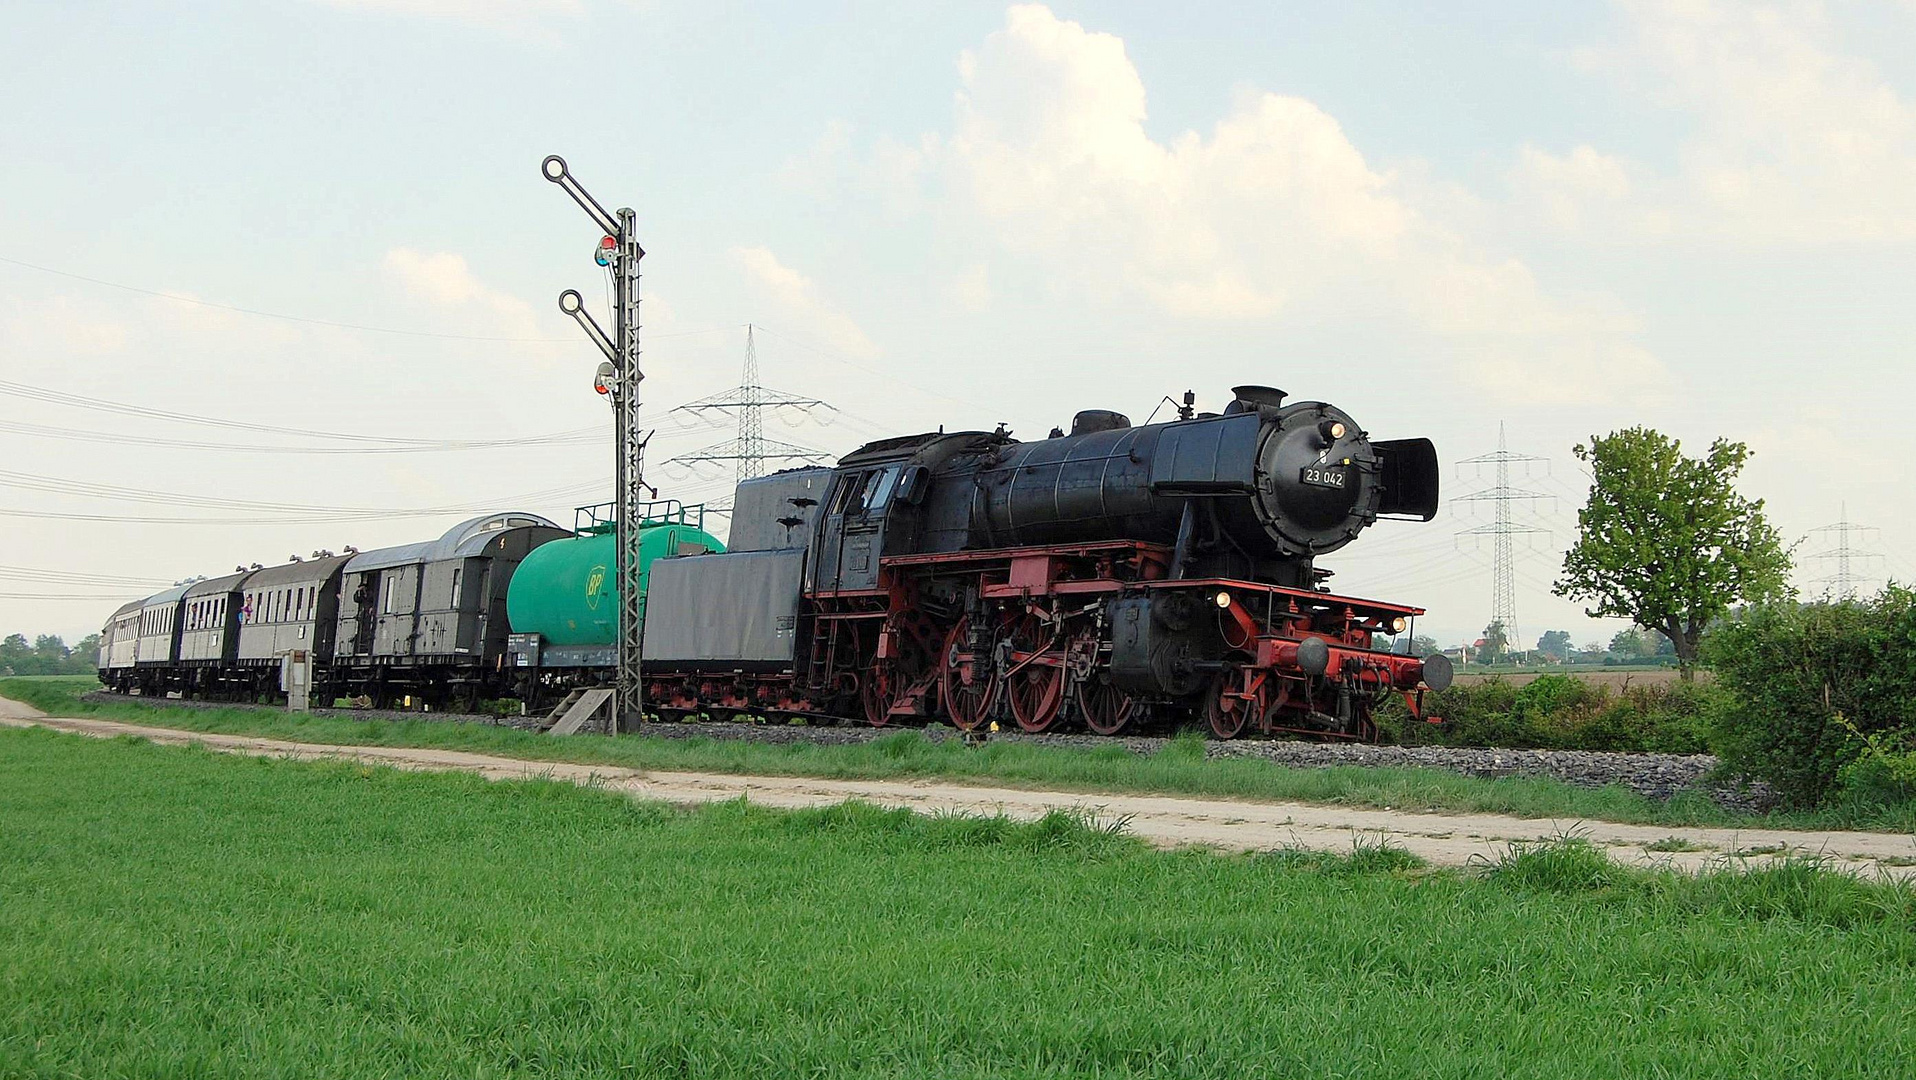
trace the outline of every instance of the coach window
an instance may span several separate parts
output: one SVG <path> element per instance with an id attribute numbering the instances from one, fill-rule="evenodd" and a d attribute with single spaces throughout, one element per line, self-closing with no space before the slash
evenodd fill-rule
<path id="1" fill-rule="evenodd" d="M 382 576 L 382 614 L 389 615 L 393 613 L 395 579 L 391 576 Z"/>

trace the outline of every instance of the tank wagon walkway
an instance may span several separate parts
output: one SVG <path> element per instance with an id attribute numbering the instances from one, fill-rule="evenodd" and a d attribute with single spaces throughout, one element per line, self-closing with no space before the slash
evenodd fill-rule
<path id="1" fill-rule="evenodd" d="M 1572 827 L 1624 863 L 1695 869 L 1741 852 L 1752 865 L 1784 853 L 1820 855 L 1836 866 L 1868 874 L 1916 877 L 1916 835 L 1867 832 L 1710 829 L 1541 820 L 1485 814 L 1414 813 L 1298 803 L 1271 803 L 1148 795 L 1058 792 L 969 785 L 937 780 L 884 781 L 650 771 L 557 762 L 532 761 L 474 753 L 420 748 L 343 746 L 192 732 L 94 719 L 48 717 L 27 705 L 0 698 L 0 725 L 35 726 L 95 737 L 133 736 L 170 744 L 197 744 L 220 752 L 310 760 L 340 760 L 412 770 L 471 772 L 492 780 L 540 778 L 595 784 L 639 798 L 691 804 L 746 798 L 762 805 L 790 808 L 830 805 L 852 799 L 924 813 L 1001 814 L 1027 820 L 1057 809 L 1128 819 L 1128 832 L 1160 847 L 1207 846 L 1230 851 L 1270 850 L 1287 846 L 1347 852 L 1355 841 L 1397 845 L 1437 865 L 1461 865 L 1502 854 L 1509 843 L 1552 838 Z M 1654 854 L 1645 847 L 1676 837 L 1698 850 Z"/>

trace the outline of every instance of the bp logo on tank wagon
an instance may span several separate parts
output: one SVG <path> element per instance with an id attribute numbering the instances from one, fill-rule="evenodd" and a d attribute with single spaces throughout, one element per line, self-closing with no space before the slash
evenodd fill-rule
<path id="1" fill-rule="evenodd" d="M 585 586 L 585 599 L 588 609 L 596 611 L 603 592 L 606 578 L 606 566 L 598 565 L 591 568 L 587 576 Z"/>

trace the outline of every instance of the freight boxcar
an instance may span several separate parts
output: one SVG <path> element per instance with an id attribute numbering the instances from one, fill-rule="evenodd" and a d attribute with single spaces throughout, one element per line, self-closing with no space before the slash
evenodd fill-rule
<path id="1" fill-rule="evenodd" d="M 504 661 L 509 630 L 505 603 L 514 573 L 527 554 L 545 543 L 570 537 L 571 532 L 536 514 L 504 513 L 478 516 L 451 528 L 437 540 L 359 553 L 345 564 L 339 590 L 339 612 L 333 650 L 330 693 L 367 697 L 382 708 L 402 696 L 441 706 L 456 697 L 467 707 L 507 678 Z"/>

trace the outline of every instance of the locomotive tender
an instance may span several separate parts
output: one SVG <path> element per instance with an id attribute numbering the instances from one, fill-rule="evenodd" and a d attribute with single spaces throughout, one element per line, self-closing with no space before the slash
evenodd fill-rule
<path id="1" fill-rule="evenodd" d="M 752 712 L 886 724 L 941 720 L 968 731 L 1000 720 L 1037 733 L 1076 723 L 1102 735 L 1199 714 L 1220 739 L 1254 730 L 1368 739 L 1374 705 L 1398 693 L 1418 712 L 1422 690 L 1450 684 L 1448 660 L 1393 652 L 1383 640 L 1403 633 L 1420 609 L 1332 594 L 1315 559 L 1343 547 L 1381 517 L 1430 520 L 1439 502 L 1436 454 L 1428 440 L 1373 441 L 1343 409 L 1246 385 L 1221 414 L 1194 414 L 1188 403 L 1175 421 L 1137 426 L 1107 410 L 1079 412 L 1069 433 L 1024 443 L 1003 432 L 930 433 L 868 443 L 833 466 L 791 470 L 739 483 L 728 549 L 675 503 L 646 518 L 642 571 L 647 703 L 662 715 Z M 425 698 L 512 692 L 529 701 L 610 678 L 617 609 L 608 535 L 596 520 L 571 534 L 531 515 L 496 515 L 463 524 L 433 544 L 357 555 L 330 579 L 308 562 L 309 593 L 292 601 L 295 618 L 310 619 L 328 688 L 418 687 Z M 167 625 L 166 609 L 216 594 L 242 598 L 262 570 L 122 608 L 102 639 L 102 677 L 111 684 L 195 690 L 226 676 L 197 674 L 212 649 L 146 651 L 146 624 Z M 386 593 L 390 587 L 452 596 L 436 610 L 460 623 L 449 636 Z M 251 613 L 242 607 L 231 656 L 246 656 Z M 412 623 L 368 631 L 369 605 Z M 142 631 L 132 658 L 118 641 L 124 621 Z M 459 576 L 484 578 L 480 598 L 463 597 Z"/>

